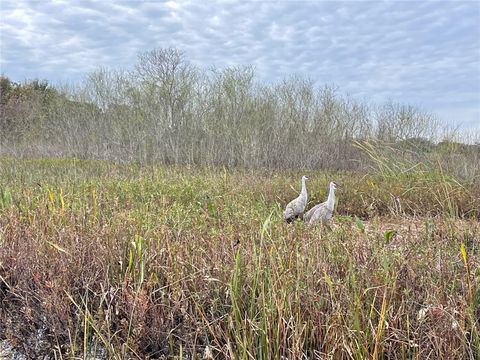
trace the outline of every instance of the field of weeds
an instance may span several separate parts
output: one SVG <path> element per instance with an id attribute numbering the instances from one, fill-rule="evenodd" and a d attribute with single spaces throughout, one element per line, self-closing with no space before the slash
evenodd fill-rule
<path id="1" fill-rule="evenodd" d="M 158 358 L 195 359 L 480 359 L 480 222 L 480 185 L 459 182 L 441 175 L 424 172 L 406 173 L 399 175 L 314 172 L 298 173 L 152 167 L 77 160 L 23 160 L 6 158 L 0 159 L 0 338 L 32 358 L 48 357 L 58 359 L 91 358 L 133 359 Z M 339 185 L 334 219 L 328 225 L 310 227 L 299 221 L 289 226 L 282 221 L 283 207 L 298 194 L 301 175 L 308 175 L 309 206 L 326 199 L 328 181 L 335 180 Z"/>

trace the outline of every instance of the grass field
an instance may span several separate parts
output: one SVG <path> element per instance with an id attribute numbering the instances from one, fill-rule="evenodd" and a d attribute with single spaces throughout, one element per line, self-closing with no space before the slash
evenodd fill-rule
<path id="1" fill-rule="evenodd" d="M 154 358 L 197 359 L 466 359 L 480 359 L 480 185 L 459 182 L 438 172 L 418 171 L 399 174 L 307 172 L 310 205 L 326 199 L 328 181 L 338 182 L 338 202 L 333 221 L 326 226 L 307 227 L 302 221 L 288 226 L 282 220 L 283 207 L 299 193 L 301 173 L 153 167 L 75 160 L 23 160 L 0 158 L 0 337 L 35 358 L 48 354 L 57 359 L 104 357 L 116 359 Z"/>

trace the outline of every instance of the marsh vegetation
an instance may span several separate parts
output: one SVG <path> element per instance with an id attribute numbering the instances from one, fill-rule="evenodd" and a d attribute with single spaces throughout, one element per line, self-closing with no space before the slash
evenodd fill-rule
<path id="1" fill-rule="evenodd" d="M 111 358 L 202 358 L 207 348 L 215 358 L 450 358 L 475 358 L 479 353 L 479 209 L 479 187 L 425 174 L 408 174 L 392 177 L 344 172 L 310 172 L 312 202 L 326 197 L 328 179 L 334 178 L 342 185 L 335 217 L 327 227 L 308 227 L 300 222 L 287 226 L 282 219 L 283 206 L 298 190 L 289 185 L 298 183 L 299 173 L 153 167 L 97 161 L 63 160 L 23 160 L 3 158 L 1 164 L 2 199 L 0 213 L 1 333 L 13 344 L 23 347 L 43 329 L 45 350 L 59 358 L 71 358 L 99 351 Z"/>
<path id="2" fill-rule="evenodd" d="M 392 103 L 376 105 L 362 103 L 340 95 L 334 87 L 318 87 L 306 79 L 293 78 L 271 85 L 256 81 L 252 67 L 202 71 L 189 64 L 177 49 L 163 49 L 142 54 L 134 68 L 123 71 L 103 69 L 90 74 L 83 83 L 61 88 L 39 81 L 17 84 L 1 77 L 0 166 L 0 339 L 32 358 L 49 358 L 176 359 L 480 359 L 480 146 L 476 137 L 458 138 L 443 129 L 435 116 L 412 106 Z M 299 178 L 308 175 L 309 206 L 326 200 L 329 181 L 339 183 L 333 220 L 322 226 L 307 226 L 299 221 L 286 225 L 281 215 L 287 203 L 299 194 Z"/>

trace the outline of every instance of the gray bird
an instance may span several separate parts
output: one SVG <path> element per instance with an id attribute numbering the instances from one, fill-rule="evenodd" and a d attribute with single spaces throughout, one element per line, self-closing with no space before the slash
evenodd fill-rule
<path id="1" fill-rule="evenodd" d="M 305 209 L 307 202 L 307 197 L 306 180 L 308 180 L 307 176 L 302 176 L 302 186 L 300 195 L 289 203 L 288 204 L 284 212 L 284 220 L 288 223 L 294 222 L 293 221 L 302 215 Z"/>
<path id="2" fill-rule="evenodd" d="M 306 212 L 305 213 L 303 216 L 303 220 L 308 223 L 315 211 L 320 207 L 324 205 L 324 203 L 321 203 L 314 206 Z"/>
<path id="3" fill-rule="evenodd" d="M 327 201 L 317 205 L 310 209 L 304 216 L 304 221 L 311 225 L 320 222 L 325 222 L 332 218 L 335 204 L 335 192 L 337 185 L 336 183 L 332 181 L 329 186 L 329 193 Z"/>

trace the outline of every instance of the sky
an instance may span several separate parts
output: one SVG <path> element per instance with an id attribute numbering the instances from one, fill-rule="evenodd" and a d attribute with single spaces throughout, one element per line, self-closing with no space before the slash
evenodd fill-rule
<path id="1" fill-rule="evenodd" d="M 307 76 L 318 85 L 335 85 L 339 92 L 369 103 L 380 104 L 389 101 L 415 105 L 424 110 L 433 112 L 452 127 L 463 129 L 480 129 L 480 0 L 469 1 L 453 0 L 418 1 L 408 0 L 386 1 L 155 1 L 126 0 L 122 1 L 44 0 L 0 0 L 0 72 L 15 81 L 37 78 L 55 83 L 80 81 L 86 74 L 99 68 L 126 69 L 133 67 L 139 53 L 158 48 L 175 47 L 183 51 L 190 62 L 202 68 L 254 65 L 258 81 L 274 82 L 293 75 Z"/>

